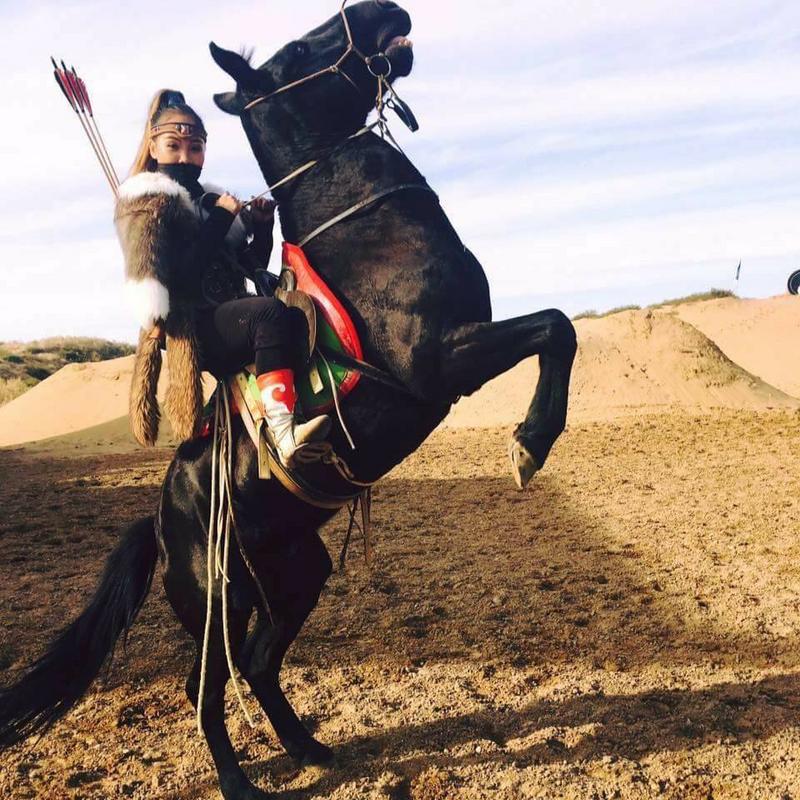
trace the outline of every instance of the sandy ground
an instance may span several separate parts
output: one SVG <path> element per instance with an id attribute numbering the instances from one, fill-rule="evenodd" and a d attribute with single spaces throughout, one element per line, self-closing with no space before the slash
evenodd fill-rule
<path id="1" fill-rule="evenodd" d="M 333 575 L 314 615 L 291 652 L 283 680 L 290 697 L 319 738 L 337 748 L 332 768 L 297 770 L 283 754 L 265 722 L 252 732 L 230 702 L 230 728 L 249 775 L 278 798 L 441 800 L 445 798 L 651 798 L 800 798 L 800 496 L 800 416 L 793 410 L 714 410 L 698 416 L 663 408 L 644 416 L 571 423 L 545 470 L 526 494 L 514 491 L 505 460 L 506 428 L 442 430 L 379 486 L 375 499 L 377 561 L 368 569 L 353 551 L 347 573 Z M 214 774 L 182 688 L 191 658 L 190 643 L 171 615 L 157 579 L 123 659 L 68 718 L 44 738 L 0 755 L 0 797 L 9 798 L 204 800 L 217 797 Z M 84 604 L 124 523 L 153 509 L 168 451 L 63 458 L 8 449 L 0 453 L 0 683 L 8 683 Z M 344 532 L 339 521 L 325 533 L 331 550 L 337 552 Z"/>

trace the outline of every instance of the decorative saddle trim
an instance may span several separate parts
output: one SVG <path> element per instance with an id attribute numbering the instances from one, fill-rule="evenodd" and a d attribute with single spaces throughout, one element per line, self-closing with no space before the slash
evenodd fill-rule
<path id="1" fill-rule="evenodd" d="M 309 341 L 310 361 L 307 370 L 298 371 L 295 376 L 299 405 L 306 417 L 336 409 L 344 434 L 353 445 L 341 414 L 339 400 L 356 388 L 362 374 L 403 391 L 407 391 L 390 376 L 363 361 L 363 351 L 357 330 L 347 310 L 318 273 L 314 272 L 300 246 L 283 243 L 283 268 L 276 296 L 293 306 L 301 308 L 309 322 Z M 364 516 L 363 528 L 368 534 L 369 522 L 368 494 L 373 483 L 358 482 L 347 464 L 334 450 L 329 441 L 305 445 L 297 455 L 297 462 L 291 470 L 283 466 L 268 436 L 260 392 L 256 383 L 254 364 L 229 377 L 218 385 L 217 392 L 228 390 L 231 412 L 240 415 L 258 454 L 258 476 L 263 479 L 274 477 L 289 491 L 305 503 L 325 509 L 339 509 L 358 500 Z M 210 433 L 211 423 L 207 420 L 202 434 Z"/>
<path id="2" fill-rule="evenodd" d="M 294 244 L 284 243 L 282 254 L 283 270 L 281 276 L 281 288 L 287 291 L 297 290 L 311 297 L 317 312 L 316 332 L 317 352 L 311 353 L 311 362 L 308 375 L 300 375 L 296 381 L 301 405 L 307 415 L 326 413 L 334 408 L 335 402 L 331 388 L 319 376 L 329 377 L 329 369 L 337 386 L 338 399 L 344 398 L 355 388 L 361 377 L 360 371 L 336 363 L 334 359 L 327 359 L 318 351 L 339 353 L 363 362 L 363 351 L 358 333 L 351 317 L 340 301 L 309 263 L 302 249 Z"/>

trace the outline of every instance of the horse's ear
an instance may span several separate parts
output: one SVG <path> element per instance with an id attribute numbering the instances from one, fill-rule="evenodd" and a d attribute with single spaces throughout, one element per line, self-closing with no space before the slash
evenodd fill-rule
<path id="1" fill-rule="evenodd" d="M 219 109 L 226 113 L 234 115 L 240 115 L 243 110 L 244 102 L 237 92 L 216 93 L 212 98 Z"/>
<path id="2" fill-rule="evenodd" d="M 210 42 L 209 47 L 212 57 L 218 65 L 222 69 L 234 79 L 239 87 L 248 90 L 262 90 L 266 88 L 267 79 L 265 75 L 258 70 L 252 68 L 246 59 L 237 53 L 218 47 L 214 42 Z"/>

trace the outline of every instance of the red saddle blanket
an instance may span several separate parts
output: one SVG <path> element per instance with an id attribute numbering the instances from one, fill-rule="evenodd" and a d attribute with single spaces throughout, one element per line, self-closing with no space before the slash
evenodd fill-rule
<path id="1" fill-rule="evenodd" d="M 298 246 L 284 242 L 282 252 L 283 270 L 290 270 L 295 274 L 297 288 L 311 297 L 317 309 L 317 341 L 328 349 L 344 353 L 359 360 L 363 360 L 363 352 L 359 336 L 351 317 L 340 301 L 321 277 L 312 267 L 302 249 Z M 357 385 L 361 377 L 360 373 L 340 366 L 329 359 L 327 363 L 318 352 L 312 355 L 313 364 L 322 380 L 323 387 L 322 391 L 315 391 L 310 380 L 311 370 L 303 371 L 296 379 L 299 400 L 306 415 L 328 412 L 335 406 L 330 381 L 332 375 L 340 398 L 347 396 Z"/>

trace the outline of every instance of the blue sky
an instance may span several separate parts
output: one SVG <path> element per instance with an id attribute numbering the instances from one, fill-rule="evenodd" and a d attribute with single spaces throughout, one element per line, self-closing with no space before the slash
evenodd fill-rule
<path id="1" fill-rule="evenodd" d="M 488 271 L 497 318 L 557 305 L 569 313 L 652 301 L 718 286 L 732 289 L 736 264 L 742 259 L 741 295 L 766 296 L 783 292 L 789 271 L 800 266 L 800 5 L 788 2 L 653 0 L 649 2 L 568 0 L 477 2 L 473 0 L 405 0 L 414 22 L 416 71 L 397 86 L 420 120 L 421 130 L 412 136 L 398 123 L 392 128 L 406 151 L 436 189 L 457 230 Z M 255 46 L 257 63 L 337 10 L 335 0 L 168 4 L 146 1 L 129 4 L 80 2 L 0 4 L 0 23 L 7 34 L 2 51 L 5 113 L 0 148 L 5 183 L 0 216 L 0 340 L 59 335 L 95 335 L 134 341 L 137 328 L 122 299 L 123 267 L 111 220 L 112 199 L 75 118 L 64 102 L 47 67 L 50 53 L 74 62 L 88 82 L 105 137 L 120 172 L 127 171 L 139 138 L 149 97 L 162 85 L 180 88 L 203 115 L 211 135 L 204 177 L 248 197 L 264 186 L 238 122 L 214 109 L 210 95 L 232 87 L 207 54 L 210 38 L 228 48 Z"/>

